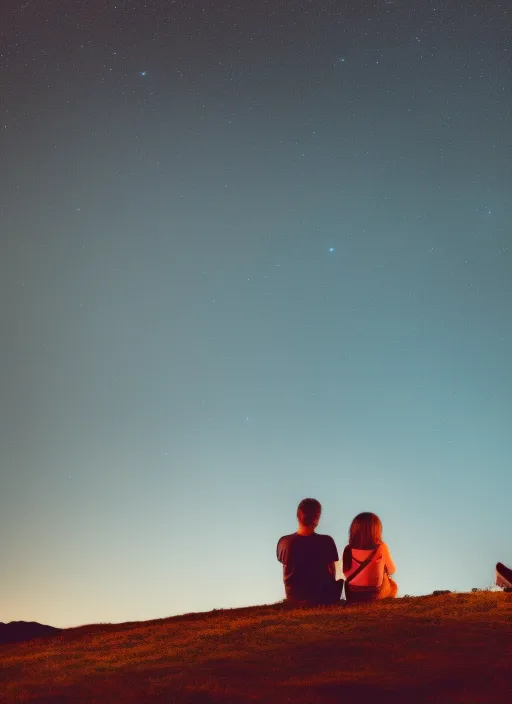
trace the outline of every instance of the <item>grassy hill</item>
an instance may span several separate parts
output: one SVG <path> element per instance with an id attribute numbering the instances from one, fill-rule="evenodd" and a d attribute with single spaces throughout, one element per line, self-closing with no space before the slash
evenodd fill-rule
<path id="1" fill-rule="evenodd" d="M 399 599 L 372 605 L 291 610 L 280 604 L 187 615 L 147 622 L 87 626 L 65 630 L 55 637 L 0 646 L 0 702 L 7 704 L 25 702 L 55 704 L 85 702 L 89 704 L 149 702 L 208 704 L 222 702 L 379 703 L 501 703 L 512 701 L 512 594 L 483 592 Z"/>

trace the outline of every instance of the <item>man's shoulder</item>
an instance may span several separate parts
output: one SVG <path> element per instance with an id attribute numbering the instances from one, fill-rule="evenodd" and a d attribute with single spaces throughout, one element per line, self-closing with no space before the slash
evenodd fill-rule
<path id="1" fill-rule="evenodd" d="M 317 533 L 313 534 L 315 535 L 323 541 L 323 542 L 328 543 L 333 543 L 335 542 L 332 536 L 326 534 L 322 534 Z"/>
<path id="2" fill-rule="evenodd" d="M 339 556 L 337 548 L 336 543 L 332 536 L 324 534 L 319 534 L 318 536 L 321 540 L 317 543 L 318 547 L 330 560 L 337 561 L 339 558 Z"/>
<path id="3" fill-rule="evenodd" d="M 297 533 L 293 533 L 291 534 L 282 536 L 278 541 L 278 546 L 282 546 L 290 543 L 293 542 L 297 535 Z"/>
<path id="4" fill-rule="evenodd" d="M 296 532 L 288 535 L 283 536 L 279 539 L 278 543 L 282 542 L 292 542 L 299 541 L 302 539 L 307 538 L 311 540 L 315 540 L 325 542 L 334 542 L 332 536 L 326 534 L 322 534 L 315 532 L 307 536 L 303 536 Z"/>

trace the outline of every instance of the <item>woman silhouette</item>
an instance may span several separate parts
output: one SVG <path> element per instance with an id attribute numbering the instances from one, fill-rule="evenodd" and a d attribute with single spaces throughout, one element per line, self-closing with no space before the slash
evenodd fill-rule
<path id="1" fill-rule="evenodd" d="M 399 587 L 390 577 L 396 569 L 388 548 L 382 539 L 382 524 L 378 516 L 373 513 L 365 512 L 357 515 L 352 522 L 349 532 L 349 543 L 345 548 L 343 554 L 343 571 L 346 579 L 345 584 L 345 594 L 348 602 L 371 601 L 387 598 L 395 597 Z"/>

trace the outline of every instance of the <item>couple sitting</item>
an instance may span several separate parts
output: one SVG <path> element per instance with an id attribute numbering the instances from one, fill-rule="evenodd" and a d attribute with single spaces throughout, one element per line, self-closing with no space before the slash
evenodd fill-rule
<path id="1" fill-rule="evenodd" d="M 339 559 L 336 545 L 332 537 L 315 533 L 321 514 L 321 505 L 316 499 L 308 498 L 300 502 L 297 510 L 298 528 L 296 533 L 282 537 L 277 544 L 277 558 L 283 565 L 283 577 L 287 602 L 297 605 L 316 605 L 333 604 L 340 601 L 344 580 L 336 580 L 336 563 Z M 349 543 L 344 549 L 342 562 L 345 579 L 345 596 L 348 602 L 370 601 L 396 596 L 398 587 L 389 575 L 395 573 L 395 567 L 387 546 L 382 540 L 382 523 L 374 513 L 361 513 L 352 520 L 349 533 Z"/>

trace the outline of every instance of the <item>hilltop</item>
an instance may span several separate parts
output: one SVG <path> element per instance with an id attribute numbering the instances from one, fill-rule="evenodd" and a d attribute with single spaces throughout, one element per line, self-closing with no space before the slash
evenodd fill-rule
<path id="1" fill-rule="evenodd" d="M 17 621 L 8 623 L 0 622 L 0 644 L 15 643 L 44 636 L 50 636 L 55 635 L 63 629 L 61 629 L 33 622 Z"/>
<path id="2" fill-rule="evenodd" d="M 146 622 L 86 626 L 64 630 L 52 637 L 0 646 L 0 700 L 6 704 L 26 702 L 45 704 L 124 702 L 209 704 L 262 702 L 337 703 L 342 701 L 415 704 L 421 702 L 479 704 L 511 701 L 512 689 L 512 595 L 500 591 L 397 599 L 368 606 L 342 606 L 291 610 L 280 604 L 187 615 Z"/>

